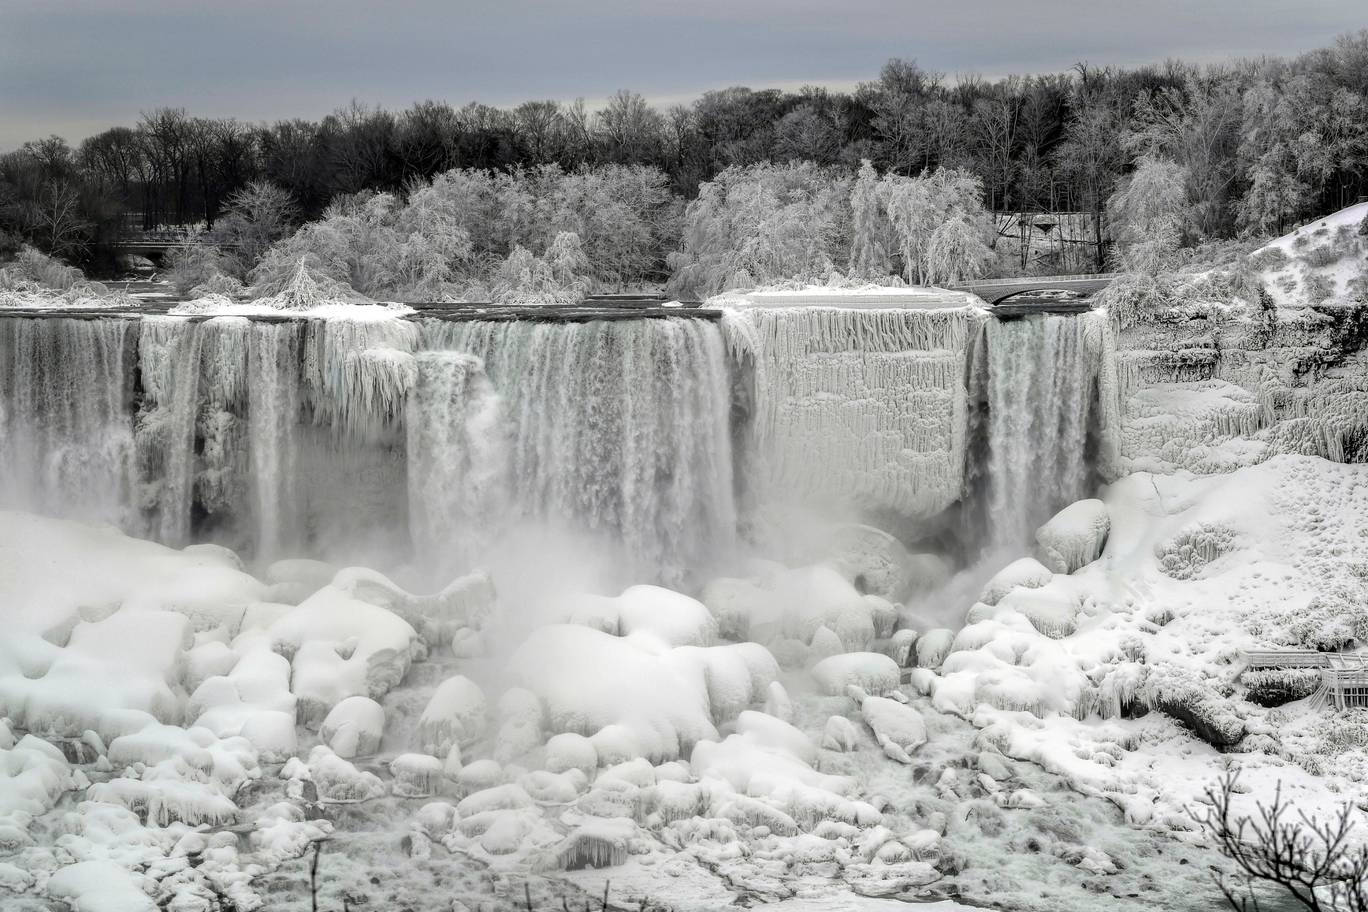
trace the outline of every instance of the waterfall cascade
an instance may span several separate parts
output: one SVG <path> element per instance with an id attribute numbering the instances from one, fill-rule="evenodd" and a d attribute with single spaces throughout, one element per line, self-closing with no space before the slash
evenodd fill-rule
<path id="1" fill-rule="evenodd" d="M 0 319 L 0 502 L 39 512 L 127 524 L 135 490 L 133 430 L 129 414 L 139 322 L 127 319 L 54 321 L 41 318 Z"/>
<path id="2" fill-rule="evenodd" d="M 0 503 L 46 513 L 111 520 L 138 534 L 178 546 L 207 538 L 270 557 L 322 552 L 347 541 L 402 551 L 408 542 L 433 566 L 455 574 L 505 528 L 522 521 L 543 521 L 617 542 L 631 573 L 669 580 L 730 550 L 735 532 L 727 366 L 721 334 L 713 322 L 681 318 L 580 323 L 299 320 L 253 322 L 241 317 L 197 319 L 153 315 L 140 319 L 87 320 L 55 317 L 0 319 L 0 437 L 5 467 Z"/>
<path id="3" fill-rule="evenodd" d="M 1060 508 L 1090 495 L 1109 462 L 1113 445 L 1105 439 L 1114 421 L 1114 354 L 1111 350 L 1111 328 L 1105 313 L 1094 313 L 1077 316 L 1041 315 L 1009 320 L 990 320 L 985 324 L 982 355 L 976 359 L 970 385 L 987 400 L 986 461 L 982 475 L 987 501 L 986 546 L 1009 548 L 1030 544 L 1034 530 Z"/>
<path id="4" fill-rule="evenodd" d="M 979 497 L 991 518 L 990 543 L 1022 545 L 1053 510 L 1090 493 L 1114 418 L 1115 359 L 1105 314 L 996 321 L 976 307 L 853 308 L 745 307 L 715 321 L 679 317 L 579 322 L 405 319 L 251 321 L 242 317 L 83 320 L 54 317 L 0 319 L 0 426 L 5 459 L 3 502 L 42 512 L 103 518 L 171 545 L 211 539 L 267 557 L 312 553 L 349 561 L 380 550 L 399 561 L 415 554 L 434 574 L 458 574 L 519 525 L 545 524 L 612 545 L 625 578 L 673 581 L 734 552 L 737 523 L 734 461 L 749 510 L 777 500 L 806 499 L 847 516 L 898 515 L 916 524 Z M 750 402 L 735 428 L 734 396 Z"/>

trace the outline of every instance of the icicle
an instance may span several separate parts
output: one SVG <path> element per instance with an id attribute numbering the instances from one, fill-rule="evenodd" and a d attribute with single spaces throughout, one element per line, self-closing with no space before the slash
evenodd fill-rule
<path id="1" fill-rule="evenodd" d="M 837 501 L 873 509 L 891 509 L 913 517 L 928 517 L 943 511 L 960 497 L 964 481 L 967 411 L 965 378 L 970 339 L 983 317 L 980 309 L 970 307 L 861 309 L 810 306 L 782 308 L 751 308 L 727 313 L 722 323 L 732 352 L 745 353 L 754 363 L 755 410 L 751 421 L 746 480 L 761 502 L 798 493 L 820 501 Z"/>
<path id="2" fill-rule="evenodd" d="M 416 368 L 412 355 L 420 333 L 414 324 L 397 316 L 384 319 L 337 319 L 307 321 L 303 376 L 316 421 L 341 433 L 375 441 L 398 427 L 404 413 L 406 397 L 416 378 Z"/>

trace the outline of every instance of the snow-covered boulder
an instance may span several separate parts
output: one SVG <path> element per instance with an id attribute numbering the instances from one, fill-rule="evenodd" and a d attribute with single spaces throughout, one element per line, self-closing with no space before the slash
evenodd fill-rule
<path id="1" fill-rule="evenodd" d="M 357 769 L 352 763 L 339 757 L 325 745 L 318 745 L 311 750 L 307 766 L 309 777 L 314 784 L 320 801 L 340 803 L 352 803 L 382 796 L 387 792 L 384 784 L 375 774 Z"/>
<path id="2" fill-rule="evenodd" d="M 396 796 L 411 798 L 432 796 L 440 791 L 444 775 L 444 765 L 442 760 L 426 754 L 408 753 L 399 756 L 390 762 L 389 768 L 393 778 L 393 792 Z"/>
<path id="3" fill-rule="evenodd" d="M 900 682 L 900 668 L 889 656 L 871 652 L 858 652 L 830 656 L 817 663 L 812 670 L 812 674 L 822 692 L 829 695 L 845 694 L 847 686 L 854 685 L 867 692 L 882 693 L 896 689 Z"/>
<path id="4" fill-rule="evenodd" d="M 1087 499 L 1073 503 L 1059 512 L 1036 531 L 1037 555 L 1043 565 L 1056 573 L 1070 574 L 1100 557 L 1110 531 L 1111 521 L 1107 507 L 1101 500 Z"/>
<path id="5" fill-rule="evenodd" d="M 115 861 L 100 859 L 79 862 L 59 869 L 47 881 L 46 889 L 49 896 L 78 912 L 156 912 L 157 905 L 146 891 L 144 876 L 133 873 Z"/>
<path id="6" fill-rule="evenodd" d="M 662 654 L 649 651 L 630 639 L 617 637 L 583 626 L 571 624 L 537 627 L 514 653 L 509 666 L 516 681 L 538 696 L 547 709 L 549 730 L 592 736 L 607 725 L 625 725 L 645 756 L 662 760 L 677 758 L 681 749 L 717 734 L 711 716 L 705 662 L 700 662 L 696 653 L 683 662 L 673 649 Z"/>
<path id="7" fill-rule="evenodd" d="M 1035 629 L 1048 636 L 1058 639 L 1072 634 L 1077 626 L 1077 619 L 1082 607 L 1079 597 L 1073 592 L 1062 586 L 1048 584 L 1040 587 L 1015 589 L 1003 596 L 996 606 L 997 612 L 1014 611 L 1027 619 Z"/>
<path id="8" fill-rule="evenodd" d="M 347 759 L 376 753 L 379 749 L 384 730 L 385 716 L 383 707 L 375 701 L 363 696 L 353 696 L 345 699 L 335 706 L 324 719 L 320 731 L 320 737 L 338 756 Z"/>
<path id="9" fill-rule="evenodd" d="M 985 586 L 978 600 L 986 605 L 994 606 L 1011 591 L 1020 588 L 1036 588 L 1047 585 L 1053 578 L 1052 571 L 1034 558 L 1027 557 L 1014 561 L 995 574 Z"/>
<path id="10" fill-rule="evenodd" d="M 855 750 L 858 743 L 858 733 L 853 721 L 843 716 L 830 716 L 825 726 L 821 748 L 829 750 L 847 752 Z"/>
<path id="11" fill-rule="evenodd" d="M 955 640 L 955 632 L 946 628 L 935 628 L 925 632 L 916 640 L 915 648 L 917 667 L 934 669 L 939 667 L 950 652 Z"/>
<path id="12" fill-rule="evenodd" d="M 417 595 L 409 592 L 379 572 L 363 567 L 351 567 L 338 571 L 330 586 L 358 600 L 393 612 L 421 632 L 426 640 L 433 646 L 447 644 L 457 630 L 464 627 L 479 630 L 496 607 L 497 597 L 491 578 L 481 570 L 458 578 L 433 595 Z"/>
<path id="13" fill-rule="evenodd" d="M 442 682 L 434 692 L 420 718 L 418 730 L 420 744 L 424 752 L 437 756 L 445 756 L 453 744 L 469 747 L 484 734 L 487 723 L 487 703 L 482 690 L 471 679 L 458 675 Z"/>
<path id="14" fill-rule="evenodd" d="M 554 736 L 547 741 L 545 755 L 545 770 L 554 773 L 559 773 L 573 769 L 579 770 L 587 776 L 592 776 L 600 763 L 595 746 L 587 737 L 573 732 L 566 732 Z"/>
<path id="15" fill-rule="evenodd" d="M 292 659 L 292 689 L 298 699 L 301 720 L 317 725 L 332 707 L 348 696 L 361 695 L 377 699 L 402 680 L 414 658 L 421 653 L 423 647 L 414 628 L 391 611 L 356 599 L 331 584 L 315 593 L 271 625 L 268 634 L 276 650 Z"/>
<path id="16" fill-rule="evenodd" d="M 1232 703 L 1201 682 L 1195 674 L 1180 668 L 1167 666 L 1152 668 L 1144 683 L 1140 696 L 1146 704 L 1186 724 L 1202 739 L 1219 748 L 1231 748 L 1245 736 L 1246 725 Z"/>
<path id="17" fill-rule="evenodd" d="M 853 686 L 850 691 L 853 697 L 859 702 L 861 715 L 888 757 L 903 764 L 912 763 L 910 754 L 927 742 L 927 729 L 921 715 L 914 709 L 898 701 L 882 697 L 866 695 Z"/>

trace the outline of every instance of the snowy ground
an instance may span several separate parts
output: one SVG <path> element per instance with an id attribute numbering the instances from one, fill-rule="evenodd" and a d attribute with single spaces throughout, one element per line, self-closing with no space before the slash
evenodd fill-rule
<path id="1" fill-rule="evenodd" d="M 768 902 L 780 909 L 876 909 L 875 899 L 947 900 L 1014 910 L 1111 908 L 1188 909 L 1216 904 L 1207 868 L 1221 863 L 1194 832 L 1187 810 L 1228 766 L 1240 769 L 1249 799 L 1267 796 L 1278 781 L 1312 814 L 1362 796 L 1368 725 L 1357 716 L 1249 703 L 1238 650 L 1252 646 L 1350 644 L 1362 638 L 1365 566 L 1355 555 L 1368 530 L 1368 468 L 1283 456 L 1224 477 L 1129 476 L 1043 527 L 1036 556 L 997 576 L 955 630 L 921 609 L 955 588 L 902 607 L 850 585 L 857 573 L 895 599 L 916 582 L 917 566 L 889 567 L 873 549 L 831 555 L 832 564 L 791 570 L 756 562 L 746 578 L 713 581 L 695 599 L 650 587 L 564 600 L 558 625 L 494 624 L 518 607 L 499 604 L 478 573 L 432 596 L 413 597 L 372 571 L 284 561 L 253 577 L 222 548 L 172 550 L 106 529 L 14 513 L 0 514 L 0 595 L 8 625 L 0 661 L 0 908 L 35 910 L 62 899 L 87 912 L 153 908 L 307 909 L 309 846 L 320 839 L 323 907 L 415 907 L 520 908 L 526 888 L 538 907 L 574 906 L 608 889 L 615 908 L 707 909 Z"/>

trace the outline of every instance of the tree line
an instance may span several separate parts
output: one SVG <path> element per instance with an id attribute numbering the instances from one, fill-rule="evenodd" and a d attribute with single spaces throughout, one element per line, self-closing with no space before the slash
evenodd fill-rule
<path id="1" fill-rule="evenodd" d="M 125 228 L 218 223 L 237 194 L 262 182 L 283 191 L 298 222 L 317 220 L 337 199 L 364 192 L 404 196 L 455 168 L 503 173 L 554 165 L 566 174 L 618 165 L 650 169 L 671 196 L 686 204 L 727 169 L 806 163 L 853 177 L 866 160 L 881 174 L 910 177 L 945 169 L 977 177 L 985 209 L 994 212 L 1077 212 L 1090 219 L 1094 264 L 1104 267 L 1110 240 L 1107 203 L 1142 158 L 1170 162 L 1181 176 L 1183 243 L 1250 233 L 1265 234 L 1354 202 L 1368 190 L 1368 30 L 1291 59 L 1266 58 L 1202 67 L 1176 61 L 1130 69 L 1078 65 L 1068 73 L 989 80 L 929 72 L 914 61 L 891 59 L 876 78 L 847 93 L 812 87 L 793 92 L 736 87 L 705 93 L 692 103 L 659 110 L 635 92 L 621 91 L 592 113 L 582 102 L 530 101 L 511 108 L 427 101 L 398 112 L 353 103 L 316 121 L 298 119 L 262 124 L 198 117 L 178 108 L 149 111 L 135 125 L 112 128 L 72 146 L 60 137 L 33 140 L 0 157 L 0 254 L 23 243 L 82 265 L 98 264 Z M 681 237 L 659 236 L 658 260 L 681 247 Z"/>

